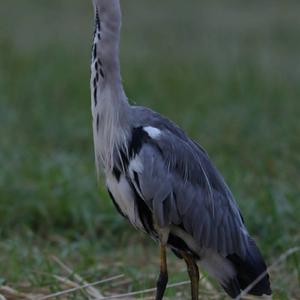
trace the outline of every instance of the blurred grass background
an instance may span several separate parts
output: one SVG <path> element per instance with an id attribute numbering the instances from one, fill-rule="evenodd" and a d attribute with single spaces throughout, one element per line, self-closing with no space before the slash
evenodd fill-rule
<path id="1" fill-rule="evenodd" d="M 204 146 L 221 171 L 236 197 L 250 231 L 255 237 L 268 263 L 272 262 L 284 251 L 300 243 L 299 217 L 300 171 L 300 58 L 300 1 L 259 1 L 215 0 L 195 1 L 166 0 L 162 1 L 123 0 L 123 23 L 121 53 L 122 71 L 125 88 L 132 103 L 149 106 L 174 120 Z M 31 287 L 50 286 L 52 290 L 56 290 L 55 282 L 49 275 L 59 271 L 51 262 L 51 255 L 57 256 L 90 281 L 123 272 L 132 281 L 121 288 L 122 292 L 153 286 L 158 270 L 158 252 L 155 244 L 142 234 L 134 230 L 115 212 L 103 186 L 97 187 L 95 174 L 91 128 L 89 85 L 89 57 L 93 27 L 91 2 L 77 0 L 25 1 L 18 0 L 0 2 L 0 236 L 0 284 L 5 283 L 15 287 Z M 295 255 L 271 273 L 275 299 L 299 299 L 300 257 Z M 186 280 L 184 264 L 170 255 L 170 281 Z M 170 291 L 168 296 L 177 298 Z"/>

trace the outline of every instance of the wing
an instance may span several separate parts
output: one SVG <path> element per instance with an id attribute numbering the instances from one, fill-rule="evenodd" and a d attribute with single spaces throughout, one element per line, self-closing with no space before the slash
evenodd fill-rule
<path id="1" fill-rule="evenodd" d="M 193 237 L 199 247 L 216 250 L 220 254 L 226 255 L 234 253 L 244 256 L 248 234 L 243 223 L 239 210 L 228 188 L 223 179 L 209 159 L 205 151 L 187 137 L 176 134 L 166 127 L 160 129 L 150 126 L 134 128 L 131 149 L 132 159 L 129 165 L 129 176 L 138 194 L 153 214 L 156 223 L 161 227 L 172 225 L 178 225 Z"/>

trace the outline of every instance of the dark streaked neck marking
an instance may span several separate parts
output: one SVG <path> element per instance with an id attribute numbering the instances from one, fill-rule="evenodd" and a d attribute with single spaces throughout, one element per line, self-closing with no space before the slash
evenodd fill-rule
<path id="1" fill-rule="evenodd" d="M 96 24 L 95 29 L 98 30 L 100 32 L 101 30 L 101 25 L 100 21 L 98 8 L 96 8 L 95 19 L 95 26 Z M 100 33 L 99 34 L 99 40 L 100 38 Z"/>
<path id="2" fill-rule="evenodd" d="M 95 26 L 93 42 L 92 53 L 92 61 L 91 66 L 93 78 L 92 77 L 93 87 L 93 97 L 95 107 L 97 104 L 97 95 L 98 89 L 97 89 L 100 77 L 104 78 L 103 65 L 101 61 L 100 57 L 98 57 L 97 52 L 98 51 L 97 46 L 99 43 L 101 39 L 101 23 L 98 9 L 96 9 L 95 16 Z"/>
<path id="3" fill-rule="evenodd" d="M 91 107 L 93 119 L 93 133 L 96 163 L 98 174 L 100 169 L 108 170 L 112 170 L 115 161 L 119 155 L 119 150 L 127 146 L 127 135 L 130 129 L 129 116 L 130 107 L 123 88 L 120 71 L 119 56 L 119 42 L 121 22 L 121 13 L 119 0 L 93 0 L 94 14 L 94 34 L 91 57 L 91 77 L 90 81 L 91 101 Z"/>

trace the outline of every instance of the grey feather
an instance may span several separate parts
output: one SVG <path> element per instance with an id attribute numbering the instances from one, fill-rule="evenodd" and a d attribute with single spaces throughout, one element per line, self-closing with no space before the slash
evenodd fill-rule
<path id="1" fill-rule="evenodd" d="M 184 134 L 182 130 L 166 119 L 148 109 L 133 107 L 133 113 L 135 126 L 152 126 L 161 130 L 161 135 L 149 143 L 144 144 L 138 154 L 144 168 L 139 174 L 140 187 L 144 200 L 153 213 L 157 225 L 163 227 L 173 224 L 177 224 L 181 221 L 187 233 L 191 234 L 200 247 L 214 250 L 225 255 L 232 253 L 237 253 L 244 256 L 247 240 L 243 235 L 248 235 L 239 213 L 238 208 L 229 189 L 204 150 Z M 224 243 L 218 242 L 225 237 Z M 220 225 L 222 229 L 218 230 Z"/>

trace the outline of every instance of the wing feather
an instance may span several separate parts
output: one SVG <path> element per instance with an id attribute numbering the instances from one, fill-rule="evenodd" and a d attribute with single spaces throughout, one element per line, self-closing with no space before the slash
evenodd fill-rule
<path id="1" fill-rule="evenodd" d="M 167 128 L 161 128 L 161 134 L 155 139 L 148 137 L 135 155 L 138 155 L 143 166 L 142 170 L 137 170 L 140 190 L 144 201 L 153 213 L 157 225 L 163 227 L 176 224 L 181 224 L 186 232 L 193 236 L 195 240 L 201 247 L 213 249 L 225 255 L 235 252 L 242 254 L 247 238 L 243 237 L 247 232 L 244 226 L 237 206 L 230 191 L 219 173 L 209 159 L 205 151 L 191 140 L 181 134 L 176 134 Z"/>

